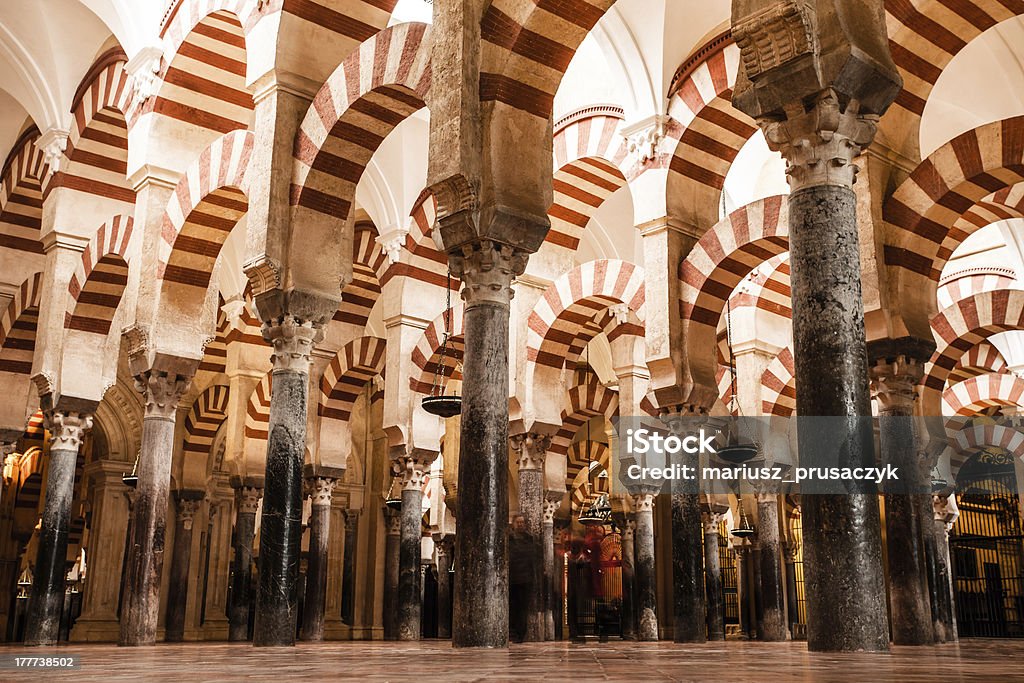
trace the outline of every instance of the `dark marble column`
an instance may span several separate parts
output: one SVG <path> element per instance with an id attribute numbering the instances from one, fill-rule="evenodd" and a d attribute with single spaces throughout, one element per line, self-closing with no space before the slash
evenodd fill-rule
<path id="1" fill-rule="evenodd" d="M 177 511 L 169 581 L 167 605 L 165 617 L 165 642 L 179 642 L 183 641 L 188 592 L 190 557 L 192 548 L 192 532 L 194 515 L 204 495 L 202 491 L 181 490 L 175 493 Z"/>
<path id="2" fill-rule="evenodd" d="M 622 636 L 624 640 L 636 640 L 637 622 L 635 604 L 635 550 L 634 546 L 635 528 L 635 522 L 632 515 L 628 515 L 627 519 L 623 520 L 621 531 L 622 561 L 622 595 L 621 612 Z"/>
<path id="3" fill-rule="evenodd" d="M 931 532 L 935 548 L 934 557 L 933 584 L 934 600 L 938 608 L 937 616 L 933 614 L 934 629 L 939 642 L 958 642 L 958 634 L 948 540 L 952 526 L 959 514 L 954 498 L 950 496 L 934 495 L 932 499 L 933 517 L 930 525 L 925 526 L 925 533 Z"/>
<path id="4" fill-rule="evenodd" d="M 799 613 L 796 568 L 796 559 L 799 552 L 799 544 L 793 540 L 788 540 L 782 544 L 782 550 L 785 562 L 785 568 L 787 612 L 787 622 L 791 635 L 795 637 L 794 625 L 799 623 Z"/>
<path id="5" fill-rule="evenodd" d="M 759 574 L 761 593 L 761 607 L 758 626 L 758 638 L 764 641 L 785 641 L 788 635 L 783 594 L 783 580 L 780 555 L 780 538 L 777 495 L 772 494 L 757 494 L 758 525 L 757 532 Z"/>
<path id="6" fill-rule="evenodd" d="M 298 612 L 297 586 L 302 530 L 302 471 L 305 451 L 310 355 L 314 343 L 320 335 L 320 328 L 312 322 L 286 314 L 263 325 L 263 338 L 273 345 L 273 386 L 269 418 L 263 513 L 261 517 L 259 569 L 253 642 L 254 646 L 294 645 Z"/>
<path id="7" fill-rule="evenodd" d="M 525 271 L 527 253 L 485 239 L 463 247 L 449 256 L 452 272 L 464 282 L 462 297 L 465 302 L 463 380 L 457 516 L 459 529 L 456 539 L 453 645 L 457 647 L 506 647 L 508 643 L 508 579 L 507 556 L 508 476 L 509 315 L 512 279 Z"/>
<path id="8" fill-rule="evenodd" d="M 354 626 L 355 608 L 355 566 L 359 512 L 354 510 L 346 510 L 345 515 L 345 525 L 341 603 L 342 607 L 342 621 L 349 626 Z"/>
<path id="9" fill-rule="evenodd" d="M 402 505 L 401 509 L 397 617 L 397 638 L 402 641 L 417 641 L 421 639 L 422 591 L 421 557 L 422 553 L 423 482 L 431 459 L 408 455 L 396 460 L 402 480 Z"/>
<path id="10" fill-rule="evenodd" d="M 738 591 L 737 595 L 739 611 L 740 629 L 745 639 L 750 640 L 756 639 L 756 628 L 757 624 L 756 611 L 756 596 L 753 563 L 755 555 L 749 542 L 741 541 L 734 545 L 737 559 L 737 581 Z"/>
<path id="11" fill-rule="evenodd" d="M 126 646 L 154 645 L 156 641 L 165 538 L 166 514 L 168 509 L 171 468 L 175 442 L 175 422 L 178 403 L 191 382 L 191 375 L 150 370 L 136 376 L 136 388 L 143 394 L 146 405 L 135 499 L 132 509 L 131 535 L 126 568 L 124 597 L 122 603 L 119 645 Z"/>
<path id="12" fill-rule="evenodd" d="M 674 626 L 674 640 L 678 643 L 702 643 L 707 641 L 706 623 L 707 617 L 703 565 L 704 551 L 702 535 L 701 504 L 697 480 L 675 480 L 671 500 L 671 507 Z M 669 414 L 662 417 L 673 433 L 681 436 L 691 428 L 680 429 L 676 419 L 697 417 L 695 412 Z M 681 454 L 678 463 L 687 466 L 698 467 L 697 457 Z"/>
<path id="13" fill-rule="evenodd" d="M 383 615 L 384 640 L 398 640 L 398 619 L 397 615 L 402 518 L 400 511 L 392 508 L 385 508 L 384 512 L 386 528 Z"/>
<path id="14" fill-rule="evenodd" d="M 452 614 L 452 608 L 450 586 L 450 574 L 452 558 L 452 553 L 454 549 L 454 538 L 450 535 L 434 535 L 437 558 L 437 579 L 438 583 L 437 604 L 437 637 L 442 640 L 451 638 Z"/>
<path id="15" fill-rule="evenodd" d="M 564 496 L 564 491 L 546 491 L 543 506 L 542 534 L 543 556 L 543 565 L 542 578 L 544 601 L 544 640 L 549 641 L 555 640 L 555 627 L 556 611 L 560 613 L 558 606 L 558 595 L 557 584 L 559 577 L 556 571 L 554 539 L 554 517 Z"/>
<path id="16" fill-rule="evenodd" d="M 255 518 L 263 492 L 261 487 L 246 485 L 241 481 L 234 481 L 236 507 L 234 545 L 234 558 L 232 564 L 231 600 L 228 606 L 229 632 L 229 641 L 248 641 L 249 620 L 252 597 L 251 593 L 253 557 L 253 545 L 255 533 Z"/>
<path id="17" fill-rule="evenodd" d="M 27 614 L 24 641 L 26 645 L 56 645 L 64 602 L 67 547 L 78 451 L 85 433 L 92 427 L 92 416 L 86 412 L 66 410 L 60 408 L 45 410 L 46 427 L 50 434 L 48 474 L 44 507 L 39 529 L 39 539 Z M 43 404 L 49 400 L 44 395 Z"/>
<path id="18" fill-rule="evenodd" d="M 546 452 L 551 440 L 549 436 L 535 433 L 529 433 L 521 436 L 512 437 L 513 447 L 519 454 L 518 466 L 520 510 L 525 520 L 526 530 L 533 547 L 533 589 L 530 594 L 527 609 L 527 629 L 525 637 L 526 642 L 539 642 L 545 640 L 544 587 L 543 543 L 544 491 L 544 465 Z"/>
<path id="19" fill-rule="evenodd" d="M 892 640 L 895 645 L 929 645 L 935 642 L 927 577 L 927 567 L 922 535 L 922 499 L 929 499 L 928 486 L 922 477 L 920 447 L 912 417 L 917 385 L 923 376 L 923 361 L 901 355 L 894 358 L 882 358 L 871 368 L 872 390 L 878 403 L 879 415 L 878 421 L 882 463 L 896 467 L 900 477 L 897 488 L 888 487 L 885 493 L 887 559 Z"/>
<path id="20" fill-rule="evenodd" d="M 635 559 L 636 605 L 638 617 L 637 639 L 641 641 L 657 641 L 659 637 L 658 633 L 654 525 L 653 515 L 654 493 L 649 491 L 633 493 L 635 513 L 634 553 Z"/>
<path id="21" fill-rule="evenodd" d="M 307 487 L 310 493 L 311 507 L 309 522 L 309 541 L 303 615 L 301 636 L 304 641 L 318 642 L 324 640 L 324 624 L 327 587 L 327 567 L 330 527 L 331 501 L 336 478 L 324 476 L 315 476 L 307 479 Z"/>
<path id="22" fill-rule="evenodd" d="M 719 527 L 724 515 L 713 513 L 705 513 L 704 526 L 704 563 L 705 585 L 707 605 L 707 639 L 713 641 L 725 640 L 724 605 L 724 595 L 719 553 Z"/>

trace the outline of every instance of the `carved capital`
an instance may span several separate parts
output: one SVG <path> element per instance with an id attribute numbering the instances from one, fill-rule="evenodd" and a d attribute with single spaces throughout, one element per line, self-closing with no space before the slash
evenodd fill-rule
<path id="1" fill-rule="evenodd" d="M 194 518 L 199 506 L 202 501 L 198 499 L 182 498 L 177 499 L 177 511 L 178 519 L 186 530 L 192 530 Z"/>
<path id="2" fill-rule="evenodd" d="M 394 264 L 400 261 L 402 252 L 409 232 L 408 228 L 399 225 L 387 230 L 384 230 L 375 240 L 387 257 L 389 264 Z"/>
<path id="3" fill-rule="evenodd" d="M 156 94 L 160 80 L 159 75 L 161 70 L 163 51 L 160 46 L 145 46 L 125 64 L 125 69 L 131 83 L 132 101 L 137 106 L 141 105 Z"/>
<path id="4" fill-rule="evenodd" d="M 772 4 L 733 23 L 732 36 L 740 50 L 742 65 L 750 79 L 754 79 L 778 67 L 802 56 L 814 53 L 816 46 L 816 14 L 814 6 L 804 0 L 784 0 Z"/>
<path id="5" fill-rule="evenodd" d="M 657 159 L 661 153 L 661 145 L 666 135 L 666 128 L 670 118 L 666 115 L 656 115 L 626 126 L 622 130 L 622 134 L 625 138 L 627 150 L 633 165 L 643 166 Z"/>
<path id="6" fill-rule="evenodd" d="M 310 359 L 314 343 L 321 338 L 321 328 L 310 321 L 303 321 L 291 315 L 285 315 L 275 320 L 264 322 L 262 330 L 264 339 L 272 344 L 274 351 L 271 357 L 274 371 L 288 371 L 309 374 Z"/>
<path id="7" fill-rule="evenodd" d="M 633 494 L 632 496 L 634 507 L 636 512 L 649 512 L 653 511 L 654 501 L 655 497 L 653 493 L 643 492 L 645 493 Z"/>
<path id="8" fill-rule="evenodd" d="M 872 395 L 877 399 L 880 413 L 900 415 L 912 415 L 913 405 L 917 396 L 916 387 L 923 377 L 924 371 L 924 364 L 916 359 L 899 356 L 895 361 L 881 360 L 870 369 L 870 380 Z"/>
<path id="9" fill-rule="evenodd" d="M 401 532 L 401 515 L 400 511 L 389 508 L 385 508 L 384 511 L 386 530 L 386 535 L 391 536 L 399 536 Z"/>
<path id="10" fill-rule="evenodd" d="M 69 138 L 69 131 L 56 128 L 50 128 L 36 139 L 35 145 L 43 154 L 47 164 L 53 173 L 57 173 L 60 169 Z"/>
<path id="11" fill-rule="evenodd" d="M 306 482 L 311 500 L 312 506 L 330 506 L 334 487 L 336 479 L 330 477 L 320 476 L 308 477 Z"/>
<path id="12" fill-rule="evenodd" d="M 415 455 L 404 455 L 394 460 L 392 467 L 394 475 L 401 478 L 402 490 L 421 490 L 426 480 L 430 464 L 433 460 Z"/>
<path id="13" fill-rule="evenodd" d="M 770 148 L 781 153 L 788 163 L 786 171 L 792 193 L 814 186 L 830 185 L 852 188 L 859 168 L 852 162 L 873 140 L 880 117 L 872 114 L 861 114 L 857 100 L 851 100 L 843 105 L 834 89 L 826 89 L 818 94 L 816 100 L 807 108 L 801 101 L 786 109 L 783 117 L 764 116 L 758 120 Z"/>
<path id="14" fill-rule="evenodd" d="M 454 536 L 449 534 L 450 535 L 434 535 L 434 546 L 439 560 L 445 557 L 451 558 L 454 550 Z"/>
<path id="15" fill-rule="evenodd" d="M 237 508 L 239 514 L 256 514 L 263 492 L 262 488 L 247 486 L 240 486 L 235 489 L 235 496 Z"/>
<path id="16" fill-rule="evenodd" d="M 704 527 L 704 531 L 705 535 L 710 534 L 718 534 L 720 525 L 725 518 L 726 514 L 723 512 L 714 512 L 710 513 L 706 512 L 702 514 L 702 520 Z"/>
<path id="17" fill-rule="evenodd" d="M 282 283 L 281 274 L 281 266 L 277 261 L 265 255 L 261 255 L 243 264 L 243 270 L 251 285 L 254 296 L 280 288 Z"/>
<path id="18" fill-rule="evenodd" d="M 525 271 L 528 255 L 525 251 L 518 250 L 510 246 L 484 239 L 476 242 L 463 245 L 460 250 L 449 254 L 449 262 L 453 275 L 463 280 L 462 298 L 469 305 L 480 303 L 493 303 L 507 306 L 513 297 L 511 285 L 513 279 Z"/>
<path id="19" fill-rule="evenodd" d="M 92 428 L 93 420 L 92 415 L 75 412 L 66 412 L 58 410 L 49 410 L 44 413 L 45 426 L 50 433 L 50 450 L 78 451 L 85 433 Z"/>
<path id="20" fill-rule="evenodd" d="M 555 515 L 560 506 L 561 500 L 561 495 L 556 499 L 546 496 L 542 506 L 542 524 L 553 524 Z"/>
<path id="21" fill-rule="evenodd" d="M 155 371 L 149 371 L 135 377 L 135 389 L 143 394 L 145 405 L 145 417 L 174 421 L 176 409 L 181 398 L 190 386 L 192 378 L 170 373 Z"/>
<path id="22" fill-rule="evenodd" d="M 551 442 L 551 436 L 538 433 L 528 433 L 514 437 L 513 447 L 517 450 L 519 456 L 518 461 L 519 470 L 543 470 L 546 454 Z"/>
<path id="23" fill-rule="evenodd" d="M 794 563 L 798 557 L 801 545 L 799 541 L 791 539 L 783 542 L 780 545 L 783 555 L 784 561 L 787 563 Z"/>

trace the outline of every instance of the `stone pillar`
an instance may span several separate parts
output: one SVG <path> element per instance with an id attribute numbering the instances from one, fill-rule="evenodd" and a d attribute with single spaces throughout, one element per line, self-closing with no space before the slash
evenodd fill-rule
<path id="1" fill-rule="evenodd" d="M 799 614 L 796 569 L 796 559 L 799 552 L 799 543 L 791 539 L 782 544 L 782 549 L 785 565 L 787 616 L 787 621 L 791 634 L 795 637 L 794 625 L 799 623 Z"/>
<path id="2" fill-rule="evenodd" d="M 313 344 L 320 338 L 320 326 L 287 313 L 263 325 L 263 338 L 273 345 L 273 388 L 270 407 L 263 507 L 260 535 L 261 539 L 253 646 L 294 645 L 297 623 L 297 586 L 302 530 L 302 470 L 305 452 L 310 356 Z"/>
<path id="3" fill-rule="evenodd" d="M 725 515 L 718 513 L 705 513 L 703 530 L 704 536 L 704 567 L 707 608 L 707 639 L 713 641 L 725 640 L 724 606 L 724 595 L 719 553 L 719 526 Z"/>
<path id="4" fill-rule="evenodd" d="M 169 500 L 170 473 L 175 444 L 175 421 L 178 403 L 191 382 L 191 375 L 152 369 L 135 376 L 136 388 L 144 395 L 145 407 L 137 485 L 132 510 L 131 535 L 122 606 L 119 644 L 123 646 L 153 645 L 156 641 L 164 551 L 166 516 Z"/>
<path id="5" fill-rule="evenodd" d="M 309 540 L 304 604 L 302 626 L 302 640 L 316 642 L 323 641 L 324 635 L 325 603 L 327 590 L 328 556 L 332 494 L 336 478 L 324 476 L 314 476 L 307 479 L 307 487 L 310 493 L 311 509 L 309 520 Z"/>
<path id="6" fill-rule="evenodd" d="M 699 488 L 696 479 L 674 481 L 671 497 L 672 561 L 673 575 L 674 641 L 678 643 L 702 643 L 707 641 L 706 622 L 707 618 L 703 561 L 704 553 L 702 534 L 701 506 Z M 680 429 L 681 420 L 698 418 L 699 414 L 690 410 L 686 412 L 670 413 L 662 416 L 662 421 L 669 425 L 670 430 L 681 438 L 693 428 L 689 425 Z M 680 453 L 679 464 L 699 468 L 698 456 Z"/>
<path id="7" fill-rule="evenodd" d="M 190 559 L 192 548 L 192 532 L 195 513 L 204 495 L 202 491 L 183 490 L 176 492 L 177 513 L 165 620 L 165 642 L 179 642 L 183 641 L 188 592 Z"/>
<path id="8" fill-rule="evenodd" d="M 764 641 L 785 641 L 788 634 L 783 593 L 783 581 L 780 554 L 780 535 L 778 513 L 778 501 L 776 495 L 758 493 L 756 497 L 759 523 L 757 529 L 757 534 L 761 608 L 758 626 L 758 638 Z"/>
<path id="9" fill-rule="evenodd" d="M 241 481 L 236 481 L 232 483 L 235 490 L 235 510 L 234 556 L 232 566 L 231 598 L 228 607 L 229 630 L 228 639 L 235 642 L 248 640 L 249 617 L 252 600 L 251 592 L 253 556 L 253 545 L 255 533 L 255 521 L 260 499 L 263 495 L 263 487 L 247 485 Z"/>
<path id="10" fill-rule="evenodd" d="M 454 538 L 450 535 L 435 535 L 435 548 L 437 555 L 437 579 L 438 583 L 437 604 L 438 619 L 437 624 L 437 637 L 442 640 L 451 638 L 452 614 L 452 608 L 450 588 L 450 571 L 452 558 L 451 554 L 454 549 Z"/>
<path id="11" fill-rule="evenodd" d="M 422 590 L 421 557 L 423 502 L 423 484 L 431 459 L 408 455 L 400 458 L 396 463 L 399 468 L 402 482 L 402 505 L 401 510 L 397 616 L 397 638 L 402 641 L 418 641 L 421 637 Z"/>
<path id="12" fill-rule="evenodd" d="M 48 474 L 44 507 L 38 534 L 39 540 L 29 601 L 24 640 L 26 645 L 56 645 L 64 601 L 67 547 L 78 451 L 85 433 L 93 426 L 91 413 L 59 408 L 45 410 L 46 427 L 50 434 Z"/>
<path id="13" fill-rule="evenodd" d="M 878 403 L 881 462 L 896 467 L 901 479 L 885 490 L 886 536 L 892 640 L 895 645 L 920 645 L 933 644 L 935 640 L 928 587 L 925 551 L 922 539 L 922 499 L 929 500 L 928 487 L 922 476 L 918 440 L 912 415 L 917 386 L 923 375 L 923 362 L 901 354 L 893 359 L 882 358 L 870 369 L 872 390 Z"/>
<path id="14" fill-rule="evenodd" d="M 506 647 L 508 643 L 508 579 L 507 556 L 508 474 L 509 317 L 512 279 L 524 272 L 528 255 L 509 246 L 483 239 L 464 245 L 449 256 L 452 273 L 463 281 L 464 331 L 463 389 L 458 477 L 458 508 L 459 532 L 456 537 L 456 568 L 454 606 L 453 645 L 457 647 Z"/>
<path id="15" fill-rule="evenodd" d="M 937 616 L 933 615 L 935 633 L 940 642 L 958 642 L 958 633 L 953 588 L 953 579 L 950 558 L 948 540 L 952 526 L 959 514 L 953 496 L 932 495 L 933 517 L 930 528 L 926 527 L 925 532 L 931 531 L 935 546 L 934 590 L 936 595 L 935 602 L 939 608 Z"/>
<path id="16" fill-rule="evenodd" d="M 397 614 L 402 518 L 399 510 L 385 508 L 386 537 L 384 579 L 383 622 L 384 640 L 398 640 L 398 621 Z"/>
<path id="17" fill-rule="evenodd" d="M 554 517 L 564 496 L 564 491 L 546 491 L 543 505 L 542 530 L 543 563 L 542 568 L 542 585 L 544 612 L 544 640 L 549 641 L 555 640 L 555 615 L 558 592 L 555 587 L 559 579 L 555 566 L 554 527 Z"/>
<path id="18" fill-rule="evenodd" d="M 637 639 L 641 641 L 658 641 L 657 602 L 653 509 L 655 495 L 653 491 L 641 491 L 632 494 L 635 511 L 634 553 L 635 560 L 636 606 L 638 616 Z"/>
<path id="19" fill-rule="evenodd" d="M 733 95 L 733 105 L 758 121 L 770 148 L 780 152 L 787 162 L 793 337 L 797 392 L 797 413 L 804 419 L 799 430 L 801 465 L 840 463 L 848 468 L 875 465 L 868 383 L 857 208 L 853 185 L 857 169 L 853 161 L 873 140 L 879 119 L 902 88 L 901 79 L 889 53 L 882 0 L 864 0 L 855 3 L 827 0 L 796 4 L 765 0 L 733 2 L 732 33 L 741 53 L 741 70 Z M 888 627 L 884 601 L 864 597 L 882 595 L 885 589 L 877 495 L 873 487 L 860 482 L 841 494 L 806 495 L 803 499 L 805 571 L 808 608 L 808 646 L 811 651 L 887 651 Z M 805 422 L 812 416 L 834 416 L 827 429 Z"/>
<path id="20" fill-rule="evenodd" d="M 543 555 L 545 551 L 543 546 L 544 490 L 544 465 L 546 453 L 551 441 L 550 436 L 536 433 L 529 433 L 511 439 L 519 455 L 518 467 L 519 481 L 519 499 L 520 507 L 534 551 L 532 555 L 535 561 L 533 566 L 534 572 L 533 588 L 527 607 L 527 630 L 525 638 L 526 642 L 537 642 L 545 640 L 546 619 L 544 608 L 545 593 Z"/>

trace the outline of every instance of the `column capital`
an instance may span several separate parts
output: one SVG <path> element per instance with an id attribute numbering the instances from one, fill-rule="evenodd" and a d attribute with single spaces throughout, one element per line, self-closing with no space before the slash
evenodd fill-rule
<path id="1" fill-rule="evenodd" d="M 386 530 L 386 536 L 400 536 L 401 532 L 401 511 L 386 507 L 385 506 L 384 511 Z"/>
<path id="2" fill-rule="evenodd" d="M 323 476 L 306 477 L 306 484 L 311 500 L 312 506 L 321 506 L 325 507 L 331 505 L 334 486 L 337 480 L 331 477 Z"/>
<path id="3" fill-rule="evenodd" d="M 542 505 L 542 524 L 548 524 L 553 525 L 554 521 L 554 517 L 561 504 L 561 500 L 564 494 L 561 492 L 548 492 L 545 495 Z"/>
<path id="4" fill-rule="evenodd" d="M 488 239 L 481 239 L 475 242 L 463 244 L 458 250 L 449 253 L 449 264 L 453 275 L 461 279 L 464 284 L 461 296 L 468 306 L 480 303 L 490 303 L 502 305 L 508 305 L 514 295 L 511 285 L 513 279 L 524 273 L 529 255 L 526 251 Z"/>
<path id="5" fill-rule="evenodd" d="M 870 386 L 872 394 L 878 402 L 880 413 L 912 415 L 914 402 L 917 396 L 916 387 L 924 375 L 924 363 L 917 359 L 902 355 L 893 360 L 880 359 L 870 369 Z"/>
<path id="6" fill-rule="evenodd" d="M 718 534 L 720 524 L 726 517 L 726 512 L 704 512 L 702 515 L 702 519 L 705 534 Z"/>
<path id="7" fill-rule="evenodd" d="M 647 491 L 632 494 L 634 505 L 636 512 L 646 512 L 653 511 L 655 495 Z"/>
<path id="8" fill-rule="evenodd" d="M 510 438 L 513 449 L 517 451 L 519 470 L 543 470 L 546 454 L 551 442 L 551 435 L 534 432 L 529 432 L 524 434 L 516 435 Z"/>
<path id="9" fill-rule="evenodd" d="M 148 370 L 135 377 L 135 389 L 143 394 L 145 405 L 145 417 L 175 421 L 178 404 L 191 385 L 192 377 L 154 370 Z"/>
<path id="10" fill-rule="evenodd" d="M 436 452 L 432 457 L 427 457 L 421 454 L 410 454 L 397 457 L 392 463 L 392 470 L 394 475 L 401 478 L 402 490 L 421 490 L 425 481 L 430 465 L 436 456 Z"/>
<path id="11" fill-rule="evenodd" d="M 187 498 L 178 498 L 177 503 L 177 509 L 178 519 L 182 524 L 185 529 L 190 530 L 192 529 L 195 514 L 202 501 L 201 499 Z"/>
<path id="12" fill-rule="evenodd" d="M 259 505 L 259 501 L 263 494 L 263 489 L 255 486 L 240 485 L 235 488 L 235 495 L 238 512 L 244 514 L 256 514 Z"/>
<path id="13" fill-rule="evenodd" d="M 794 563 L 799 553 L 801 545 L 800 542 L 792 539 L 781 542 L 780 546 L 786 563 Z"/>
<path id="14" fill-rule="evenodd" d="M 44 412 L 44 422 L 47 429 L 50 433 L 50 448 L 53 449 L 77 451 L 86 432 L 92 428 L 94 418 L 89 414 L 52 409 Z"/>
<path id="15" fill-rule="evenodd" d="M 262 330 L 263 338 L 273 346 L 272 362 L 274 371 L 287 371 L 308 374 L 313 345 L 322 338 L 322 327 L 309 320 L 302 320 L 291 314 L 286 314 L 275 319 L 263 322 Z"/>
<path id="16" fill-rule="evenodd" d="M 439 558 L 446 556 L 451 557 L 454 547 L 455 536 L 451 534 L 434 534 L 433 537 L 435 549 Z"/>

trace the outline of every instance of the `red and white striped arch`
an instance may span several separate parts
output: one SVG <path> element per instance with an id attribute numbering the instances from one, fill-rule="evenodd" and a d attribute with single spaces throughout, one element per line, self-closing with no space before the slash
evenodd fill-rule
<path id="1" fill-rule="evenodd" d="M 226 314 L 223 310 L 224 301 L 219 296 L 217 316 L 214 338 L 204 347 L 204 355 L 198 367 L 198 371 L 218 374 L 226 371 L 229 328 L 229 322 Z"/>
<path id="2" fill-rule="evenodd" d="M 669 164 L 668 189 L 670 200 L 690 212 L 695 225 L 702 227 L 714 225 L 718 219 L 721 194 L 729 168 L 742 147 L 758 130 L 756 123 L 748 116 L 733 107 L 731 101 L 739 66 L 739 48 L 729 39 L 711 51 L 678 82 L 676 91 L 670 102 L 669 114 L 679 125 L 673 127 L 672 137 L 679 137 Z"/>
<path id="3" fill-rule="evenodd" d="M 950 235 L 960 241 L 976 230 L 995 222 L 1016 218 L 1024 218 L 1024 183 L 1018 183 L 996 191 L 987 196 L 962 215 L 954 224 Z"/>
<path id="4" fill-rule="evenodd" d="M 297 133 L 294 154 L 296 162 L 291 193 L 291 204 L 341 220 L 347 219 L 354 200 L 356 186 L 373 154 L 395 126 L 423 107 L 430 81 L 428 28 L 425 24 L 407 23 L 385 29 L 364 42 L 339 65 L 318 92 Z"/>
<path id="5" fill-rule="evenodd" d="M 209 457 L 213 443 L 221 426 L 227 417 L 228 403 L 230 391 L 228 386 L 216 384 L 206 388 L 195 401 L 185 421 L 185 436 L 183 450 L 185 457 L 193 457 L 205 460 Z"/>
<path id="6" fill-rule="evenodd" d="M 31 374 L 35 345 L 43 278 L 42 273 L 37 273 L 24 281 L 17 290 L 0 320 L 0 372 L 6 372 L 26 375 Z"/>
<path id="7" fill-rule="evenodd" d="M 42 210 L 42 183 L 48 168 L 43 154 L 35 144 L 39 137 L 39 131 L 34 126 L 24 132 L 14 144 L 0 175 L 0 247 L 42 255 L 43 249 L 40 237 Z"/>
<path id="8" fill-rule="evenodd" d="M 961 134 L 935 151 L 910 174 L 883 205 L 883 217 L 897 229 L 895 244 L 885 246 L 885 260 L 887 264 L 926 276 L 937 283 L 943 266 L 967 234 L 963 229 L 971 225 L 957 220 L 993 193 L 1021 182 L 1024 178 L 1024 117 L 1016 117 L 991 123 Z"/>
<path id="9" fill-rule="evenodd" d="M 989 409 L 1010 406 L 1024 408 L 1024 378 L 1008 373 L 994 373 L 976 376 L 949 386 L 943 393 L 944 415 L 971 415 L 981 413 Z"/>
<path id="10" fill-rule="evenodd" d="M 153 112 L 215 134 L 224 134 L 233 130 L 249 128 L 253 119 L 254 101 L 246 86 L 247 57 L 245 32 L 240 14 L 248 19 L 256 5 L 246 0 L 187 0 L 178 4 L 170 21 L 164 27 L 163 36 L 166 47 L 160 75 L 162 80 L 156 95 L 147 99 L 141 106 L 131 105 L 128 118 L 131 125 L 143 114 Z"/>
<path id="11" fill-rule="evenodd" d="M 125 117 L 127 107 L 129 80 L 124 68 L 127 59 L 120 48 L 115 48 L 100 56 L 90 69 L 76 94 L 72 108 L 74 123 L 71 129 L 65 154 L 67 161 L 60 171 L 50 176 L 44 191 L 44 195 L 60 187 L 124 204 L 123 212 L 130 212 L 134 207 L 135 193 L 127 181 L 128 132 Z"/>
<path id="12" fill-rule="evenodd" d="M 386 341 L 380 338 L 367 336 L 352 340 L 341 349 L 326 368 L 320 382 L 320 397 L 318 403 L 318 413 L 321 417 L 344 421 L 348 420 L 355 402 L 363 388 L 375 376 L 383 373 L 386 359 Z"/>
<path id="13" fill-rule="evenodd" d="M 782 350 L 769 364 L 762 374 L 761 380 L 762 402 L 762 411 L 764 415 L 788 417 L 792 416 L 796 410 L 796 397 L 795 366 L 791 348 L 787 347 Z"/>
<path id="14" fill-rule="evenodd" d="M 445 327 L 445 313 L 441 313 L 426 329 L 414 348 L 412 354 L 414 374 L 410 379 L 410 386 L 413 391 L 426 394 L 431 391 L 434 376 L 440 364 L 440 355 Z M 461 381 L 461 373 L 455 368 L 462 362 L 464 351 L 464 304 L 460 302 L 448 310 L 451 335 L 449 340 L 448 351 L 443 363 L 443 374 L 445 378 Z"/>
<path id="15" fill-rule="evenodd" d="M 165 291 L 174 291 L 201 303 L 209 284 L 215 262 L 228 235 L 248 209 L 246 174 L 253 147 L 254 134 L 246 131 L 234 131 L 218 138 L 204 150 L 180 180 L 170 200 L 164 216 L 159 247 L 159 262 L 157 275 L 164 283 Z"/>
<path id="16" fill-rule="evenodd" d="M 996 347 L 986 341 L 973 347 L 960 358 L 946 382 L 951 385 L 979 375 L 1006 372 L 1008 368 L 1005 360 Z"/>
<path id="17" fill-rule="evenodd" d="M 373 307 L 380 295 L 384 273 L 387 268 L 387 257 L 376 240 L 378 234 L 375 226 L 369 221 L 356 221 L 353 242 L 353 280 L 345 287 L 342 301 L 332 320 L 361 328 L 365 327 Z"/>
<path id="18" fill-rule="evenodd" d="M 938 292 L 938 302 L 940 308 L 945 308 L 960 300 L 980 292 L 1009 288 L 1016 283 L 1016 274 L 1012 269 L 997 267 L 986 267 L 984 268 L 974 268 L 949 274 L 940 281 Z"/>
<path id="19" fill-rule="evenodd" d="M 606 444 L 596 441 L 579 441 L 572 444 L 569 450 L 565 483 L 570 495 L 573 509 L 578 510 L 598 493 L 610 493 L 610 478 L 598 476 L 602 472 L 609 472 L 610 464 L 610 450 Z M 591 463 L 598 463 L 591 472 Z"/>
<path id="20" fill-rule="evenodd" d="M 951 471 L 955 481 L 961 468 L 971 456 L 981 449 L 994 448 L 1002 449 L 1014 457 L 1024 459 L 1024 433 L 1020 429 L 998 424 L 979 424 L 975 420 L 957 431 L 954 440 L 953 454 L 951 458 Z"/>
<path id="21" fill-rule="evenodd" d="M 582 264 L 552 283 L 539 300 L 528 320 L 527 359 L 543 366 L 560 368 L 572 363 L 582 346 L 574 344 L 581 329 L 600 315 L 612 304 L 623 303 L 641 322 L 645 319 L 644 300 L 644 274 L 642 268 L 626 261 L 603 259 Z"/>
<path id="22" fill-rule="evenodd" d="M 581 427 L 593 417 L 601 416 L 609 420 L 618 412 L 618 393 L 606 388 L 595 380 L 574 386 L 568 391 L 566 406 L 562 411 L 560 428 L 552 437 L 549 451 L 557 455 L 567 455 L 574 438 Z"/>
<path id="23" fill-rule="evenodd" d="M 401 275 L 442 288 L 447 287 L 447 272 L 448 264 L 447 255 L 437 247 L 433 238 L 437 209 L 436 199 L 428 190 L 424 190 L 417 199 L 410 214 L 410 230 L 406 238 L 405 248 L 408 253 L 407 261 L 394 264 L 386 272 L 382 284 L 391 278 Z"/>
<path id="24" fill-rule="evenodd" d="M 131 216 L 118 215 L 100 227 L 90 240 L 68 285 L 68 304 L 65 316 L 65 328 L 105 335 L 108 333 L 128 280 L 129 256 L 128 252 L 133 232 L 133 220 Z"/>
<path id="25" fill-rule="evenodd" d="M 246 440 L 259 441 L 268 441 L 271 396 L 272 390 L 272 372 L 268 372 L 254 388 L 247 402 L 245 419 L 243 431 Z"/>

